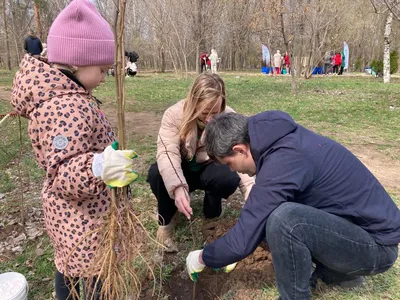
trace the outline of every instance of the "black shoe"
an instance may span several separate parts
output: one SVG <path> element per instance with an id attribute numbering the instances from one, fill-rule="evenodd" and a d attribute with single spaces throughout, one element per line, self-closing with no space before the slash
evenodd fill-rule
<path id="1" fill-rule="evenodd" d="M 357 287 L 361 285 L 365 282 L 365 278 L 362 276 L 353 276 L 333 274 L 333 273 L 324 268 L 318 267 L 313 273 L 310 279 L 310 288 L 315 289 L 317 285 L 317 280 L 320 279 L 327 285 L 331 285 L 338 286 L 344 288 L 353 288 Z"/>

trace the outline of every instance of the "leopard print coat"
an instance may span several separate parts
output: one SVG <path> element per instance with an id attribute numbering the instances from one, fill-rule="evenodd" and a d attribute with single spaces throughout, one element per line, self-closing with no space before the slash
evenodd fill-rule
<path id="1" fill-rule="evenodd" d="M 93 154 L 102 151 L 115 140 L 114 133 L 110 124 L 100 110 L 97 101 L 89 95 L 87 91 L 57 69 L 26 54 L 21 63 L 19 71 L 15 75 L 12 93 L 11 102 L 15 110 L 22 116 L 28 118 L 28 132 L 38 164 L 45 170 L 46 176 L 41 194 L 46 227 L 53 244 L 55 252 L 55 263 L 59 272 L 83 278 L 96 249 L 98 237 L 95 235 L 84 239 L 87 233 L 103 223 L 103 218 L 108 211 L 111 197 L 109 188 L 100 180 L 94 177 L 92 170 Z"/>

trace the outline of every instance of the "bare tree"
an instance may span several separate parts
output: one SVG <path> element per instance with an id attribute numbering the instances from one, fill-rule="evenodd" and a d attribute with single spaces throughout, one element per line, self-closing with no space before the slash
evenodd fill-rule
<path id="1" fill-rule="evenodd" d="M 400 48 L 400 27 L 395 22 L 400 14 L 398 0 L 372 0 L 380 13 L 374 13 L 373 6 L 365 6 L 365 0 L 338 1 L 324 0 L 239 0 L 235 1 L 221 0 L 126 0 L 126 29 L 125 34 L 126 50 L 136 50 L 140 57 L 138 64 L 139 70 L 148 69 L 163 71 L 188 72 L 199 69 L 199 55 L 201 51 L 208 51 L 212 48 L 216 49 L 221 60 L 219 70 L 240 70 L 261 68 L 261 43 L 266 44 L 274 53 L 277 49 L 289 51 L 291 59 L 292 74 L 310 77 L 313 68 L 318 65 L 324 52 L 332 50 L 337 51 L 342 48 L 342 41 L 347 40 L 351 51 L 351 59 L 353 64 L 357 61 L 357 68 L 362 69 L 374 59 L 383 59 L 384 30 L 389 10 L 394 14 L 390 39 L 390 49 Z M 34 24 L 41 39 L 45 41 L 49 28 L 58 14 L 71 0 L 19 0 L 7 1 L 3 0 L 6 4 L 6 14 L 0 25 L 5 42 L 0 45 L 1 62 L 7 62 L 7 53 L 10 53 L 11 66 L 16 65 L 21 57 L 23 41 L 27 30 Z M 115 0 L 92 0 L 97 6 L 102 15 L 112 24 Z M 10 41 L 7 46 L 5 33 Z"/>
<path id="2" fill-rule="evenodd" d="M 384 36 L 384 51 L 383 60 L 384 64 L 383 73 L 383 82 L 386 83 L 390 83 L 391 76 L 390 71 L 390 53 L 392 24 L 393 18 L 393 14 L 390 10 L 387 14 L 385 27 Z"/>
<path id="3" fill-rule="evenodd" d="M 390 83 L 391 78 L 390 69 L 390 54 L 392 39 L 392 24 L 394 15 L 397 20 L 400 20 L 398 15 L 400 2 L 399 0 L 380 0 L 376 1 L 374 0 L 370 0 L 372 6 L 376 14 L 381 14 L 386 16 L 385 22 L 384 37 L 383 65 L 383 83 Z"/>
<path id="4" fill-rule="evenodd" d="M 7 62 L 7 66 L 8 70 L 11 70 L 11 63 L 10 52 L 9 41 L 7 16 L 7 12 L 6 1 L 4 0 L 2 2 L 3 19 L 3 23 L 5 34 L 6 48 Z"/>
<path id="5" fill-rule="evenodd" d="M 40 0 L 34 0 L 33 7 L 34 5 L 34 12 L 36 24 L 37 30 L 38 35 L 41 40 L 43 39 L 42 34 L 42 28 L 40 16 L 40 10 L 39 10 L 41 2 L 43 2 Z"/>

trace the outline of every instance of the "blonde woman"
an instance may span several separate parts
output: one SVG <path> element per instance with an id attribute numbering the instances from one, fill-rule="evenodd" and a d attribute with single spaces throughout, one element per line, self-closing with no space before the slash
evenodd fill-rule
<path id="1" fill-rule="evenodd" d="M 205 218 L 212 218 L 219 217 L 222 212 L 221 200 L 230 196 L 239 186 L 244 197 L 247 198 L 254 181 L 246 175 L 233 172 L 227 166 L 213 163 L 207 155 L 204 146 L 203 136 L 205 125 L 218 114 L 234 111 L 226 105 L 225 86 L 223 80 L 216 74 L 205 73 L 198 76 L 193 85 L 186 99 L 180 101 L 166 110 L 163 116 L 157 142 L 157 162 L 150 167 L 148 177 L 151 188 L 158 201 L 159 227 L 157 234 L 158 240 L 164 244 L 169 252 L 178 251 L 173 239 L 173 231 L 175 226 L 174 215 L 178 210 L 189 219 L 192 214 L 189 193 L 197 189 L 205 191 L 203 210 Z"/>

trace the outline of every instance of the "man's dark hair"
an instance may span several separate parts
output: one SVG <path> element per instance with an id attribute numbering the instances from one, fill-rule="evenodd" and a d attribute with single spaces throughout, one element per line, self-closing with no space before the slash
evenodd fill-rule
<path id="1" fill-rule="evenodd" d="M 250 140 L 248 132 L 248 118 L 243 115 L 235 113 L 226 113 L 218 116 L 206 125 L 205 140 L 205 146 L 208 156 L 215 161 L 217 157 L 223 158 L 233 154 L 233 147 L 238 144 L 249 144 Z"/>

